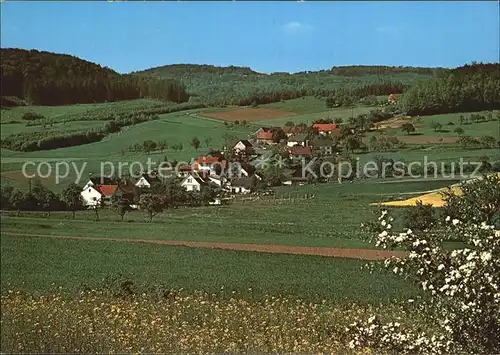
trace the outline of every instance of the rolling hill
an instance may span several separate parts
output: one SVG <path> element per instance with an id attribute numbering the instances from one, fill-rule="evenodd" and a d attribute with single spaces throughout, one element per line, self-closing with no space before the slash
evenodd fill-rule
<path id="1" fill-rule="evenodd" d="M 106 67 L 72 56 L 41 51 L 8 48 L 1 50 L 1 97 L 17 97 L 30 104 L 45 105 L 64 105 L 128 100 L 148 97 L 177 102 L 185 102 L 190 98 L 181 84 L 176 79 L 157 79 L 141 77 L 134 75 L 122 75 Z M 15 100 L 4 98 L 1 103 L 13 104 Z"/>

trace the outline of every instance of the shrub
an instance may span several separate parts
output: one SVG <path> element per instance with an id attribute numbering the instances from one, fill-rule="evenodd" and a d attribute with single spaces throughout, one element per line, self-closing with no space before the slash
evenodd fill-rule
<path id="1" fill-rule="evenodd" d="M 22 119 L 25 120 L 34 120 L 42 119 L 46 118 L 42 115 L 38 113 L 32 112 L 27 112 L 23 114 Z"/>
<path id="2" fill-rule="evenodd" d="M 408 229 L 396 233 L 392 227 L 394 220 L 387 211 L 383 211 L 372 231 L 378 231 L 373 240 L 377 246 L 392 249 L 397 248 L 407 251 L 407 257 L 386 259 L 383 264 L 384 268 L 413 281 L 427 295 L 416 300 L 408 300 L 421 315 L 427 319 L 425 326 L 400 322 L 387 322 L 374 315 L 368 318 L 359 317 L 346 329 L 351 335 L 349 344 L 351 348 L 360 349 L 367 347 L 377 352 L 416 353 L 500 353 L 500 232 L 489 222 L 468 218 L 475 211 L 477 206 L 488 204 L 489 200 L 480 199 L 486 197 L 485 186 L 498 189 L 498 180 L 490 180 L 486 179 L 469 184 L 469 189 L 463 191 L 463 195 L 449 201 L 460 213 L 461 219 L 448 216 L 436 226 L 421 232 Z M 451 239 L 460 239 L 465 246 L 452 250 L 444 246 L 444 242 Z M 479 199 L 473 207 L 464 202 L 475 198 Z"/>

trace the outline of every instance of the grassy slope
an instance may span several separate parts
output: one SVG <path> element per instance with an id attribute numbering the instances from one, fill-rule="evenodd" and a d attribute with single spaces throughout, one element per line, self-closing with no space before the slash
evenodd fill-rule
<path id="1" fill-rule="evenodd" d="M 314 300 L 326 299 L 337 302 L 372 302 L 387 301 L 392 298 L 410 295 L 415 291 L 404 282 L 386 274 L 371 274 L 366 270 L 360 270 L 363 262 L 352 260 L 329 259 L 320 257 L 279 255 L 173 247 L 96 242 L 51 240 L 1 236 L 2 261 L 2 291 L 12 287 L 33 292 L 42 292 L 55 289 L 53 283 L 70 291 L 78 290 L 82 285 L 97 286 L 105 277 L 120 277 L 147 286 L 162 284 L 171 289 L 203 290 L 217 293 L 223 285 L 228 292 L 234 290 L 246 297 L 260 298 L 266 294 L 276 295 L 280 294 Z"/>
<path id="2" fill-rule="evenodd" d="M 78 164 L 79 170 L 86 161 L 83 177 L 87 177 L 90 172 L 96 174 L 100 173 L 100 163 L 110 161 L 118 170 L 118 162 L 130 163 L 138 161 L 145 165 L 148 158 L 156 162 L 161 162 L 166 155 L 171 160 L 175 159 L 189 162 L 191 158 L 207 152 L 208 149 L 204 141 L 205 137 L 209 137 L 213 140 L 209 146 L 217 148 L 224 145 L 224 134 L 226 133 L 235 137 L 248 137 L 253 128 L 240 126 L 234 129 L 227 129 L 222 123 L 215 120 L 207 120 L 189 116 L 183 111 L 170 114 L 162 115 L 160 120 L 147 122 L 131 127 L 127 127 L 120 133 L 110 135 L 100 142 L 90 144 L 47 151 L 23 152 L 16 152 L 2 149 L 2 171 L 21 171 L 22 165 L 25 161 L 52 161 L 52 165 L 57 161 L 73 161 Z M 169 145 L 183 143 L 184 149 L 180 152 L 174 152 L 171 148 L 163 152 L 155 152 L 150 154 L 130 152 L 126 150 L 134 143 L 140 143 L 149 139 L 157 141 L 166 140 Z M 73 170 L 65 181 L 54 189 L 60 189 L 75 179 L 76 175 Z M 197 152 L 190 144 L 192 137 L 198 137 L 202 143 Z M 11 180 L 10 183 L 14 184 L 17 182 Z M 21 181 L 24 185 L 27 181 Z M 121 150 L 125 151 L 123 156 Z M 125 170 L 128 172 L 128 165 Z"/>
<path id="3" fill-rule="evenodd" d="M 80 114 L 90 111 L 120 109 L 130 109 L 150 107 L 154 105 L 164 104 L 164 102 L 150 99 L 138 99 L 134 100 L 108 103 L 88 104 L 81 104 L 58 106 L 21 106 L 7 109 L 1 108 L 1 122 L 16 121 L 22 121 L 23 114 L 30 112 L 38 113 L 56 122 L 58 118 L 63 119 L 65 115 Z"/>

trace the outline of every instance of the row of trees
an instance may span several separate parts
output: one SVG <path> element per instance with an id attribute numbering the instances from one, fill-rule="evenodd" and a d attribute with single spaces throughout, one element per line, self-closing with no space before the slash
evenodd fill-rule
<path id="1" fill-rule="evenodd" d="M 75 188 L 76 185 L 70 185 L 58 195 L 53 192 L 43 185 L 40 180 L 35 180 L 32 185 L 29 192 L 25 192 L 7 185 L 2 185 L 0 192 L 0 205 L 2 210 L 17 210 L 19 212 L 23 210 L 36 211 L 44 211 L 50 216 L 50 211 L 65 210 L 69 210 L 73 211 L 73 218 L 76 210 L 82 207 L 80 195 L 81 188 Z"/>
<path id="2" fill-rule="evenodd" d="M 169 208 L 177 208 L 181 206 L 188 206 L 192 207 L 206 205 L 213 201 L 220 192 L 215 187 L 205 186 L 199 191 L 186 191 L 180 184 L 179 179 L 172 179 L 165 184 L 157 185 L 149 189 L 138 190 L 136 194 L 130 196 L 116 195 L 112 197 L 112 204 L 108 207 L 121 215 L 122 220 L 127 212 L 132 210 L 130 205 L 137 204 L 140 209 L 148 214 L 150 220 L 157 214 Z M 35 211 L 46 212 L 48 217 L 52 211 L 71 211 L 74 220 L 76 211 L 83 209 L 84 205 L 81 195 L 82 188 L 73 183 L 66 187 L 60 194 L 56 194 L 44 186 L 39 180 L 34 180 L 29 192 L 25 192 L 7 185 L 2 186 L 0 193 L 0 205 L 2 210 L 17 210 L 18 214 L 22 211 Z M 98 206 L 94 208 L 97 220 L 99 220 L 99 210 L 105 206 Z"/>
<path id="3" fill-rule="evenodd" d="M 71 56 L 33 50 L 29 51 L 18 49 L 1 49 L 2 62 L 1 67 L 1 89 L 2 95 L 22 98 L 31 104 L 46 105 L 66 105 L 80 103 L 89 103 L 127 100 L 148 97 L 171 101 L 180 103 L 188 101 L 189 96 L 180 82 L 173 79 L 158 79 L 128 75 L 121 75 L 111 69 Z"/>

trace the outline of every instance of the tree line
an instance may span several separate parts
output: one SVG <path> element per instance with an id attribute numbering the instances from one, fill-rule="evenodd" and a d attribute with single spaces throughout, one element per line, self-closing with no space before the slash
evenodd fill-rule
<path id="1" fill-rule="evenodd" d="M 163 184 L 159 184 L 147 189 L 141 189 L 137 188 L 133 194 L 126 197 L 119 195 L 113 196 L 109 208 L 121 215 L 122 220 L 126 213 L 132 210 L 131 205 L 136 205 L 149 216 L 150 221 L 157 214 L 169 208 L 178 208 L 182 206 L 193 207 L 207 205 L 215 199 L 220 193 L 214 186 L 203 186 L 200 191 L 188 191 L 180 185 L 180 179 L 174 178 Z M 23 191 L 8 185 L 2 185 L 0 192 L 0 206 L 2 210 L 15 210 L 19 216 L 21 211 L 36 211 L 45 213 L 48 218 L 53 211 L 71 211 L 73 220 L 77 211 L 84 209 L 84 204 L 81 194 L 82 188 L 74 183 L 67 186 L 60 194 L 56 194 L 42 184 L 41 180 L 34 180 L 29 191 Z M 94 210 L 98 221 L 99 219 L 99 210 L 104 206 L 96 206 Z"/>
<path id="2" fill-rule="evenodd" d="M 43 105 L 67 105 L 81 103 L 93 103 L 128 100 L 147 97 L 171 101 L 179 103 L 188 101 L 189 97 L 183 85 L 177 80 L 171 78 L 165 79 L 157 79 L 132 75 L 122 75 L 112 70 L 73 56 L 33 50 L 12 49 L 1 49 L 1 90 L 2 96 L 15 96 L 23 99 L 30 104 Z"/>

